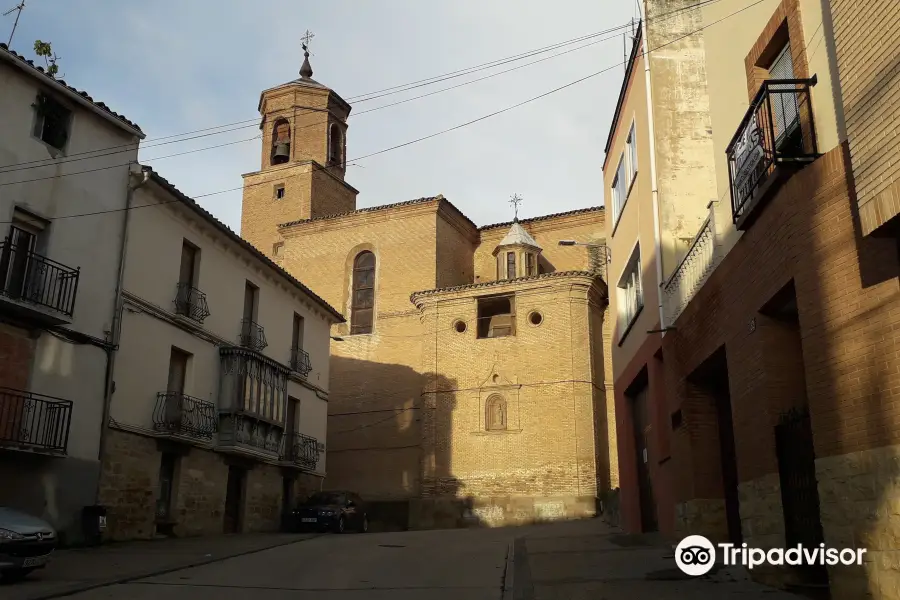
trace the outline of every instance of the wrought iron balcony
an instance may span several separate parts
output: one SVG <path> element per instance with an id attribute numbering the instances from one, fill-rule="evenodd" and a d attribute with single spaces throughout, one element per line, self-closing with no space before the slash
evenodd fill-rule
<path id="1" fill-rule="evenodd" d="M 285 445 L 285 453 L 282 459 L 289 462 L 292 462 L 303 468 L 310 470 L 314 470 L 318 463 L 320 457 L 320 453 L 318 441 L 314 438 L 300 433 L 293 433 L 287 437 Z"/>
<path id="2" fill-rule="evenodd" d="M 211 314 L 208 307 L 205 293 L 193 287 L 188 283 L 177 283 L 175 302 L 176 314 L 190 318 L 200 324 Z"/>
<path id="3" fill-rule="evenodd" d="M 199 439 L 211 440 L 217 429 L 218 417 L 215 404 L 177 392 L 159 392 L 157 396 L 157 400 L 153 415 L 154 430 Z"/>
<path id="4" fill-rule="evenodd" d="M 39 451 L 66 454 L 73 405 L 72 401 L 8 388 L 0 388 L 0 447 L 4 446 L 35 451 Z"/>
<path id="5" fill-rule="evenodd" d="M 308 352 L 300 348 L 291 348 L 290 368 L 304 377 L 307 377 L 311 370 L 311 364 Z"/>
<path id="6" fill-rule="evenodd" d="M 14 244 L 6 237 L 0 247 L 0 295 L 15 301 L 34 305 L 71 318 L 73 314 L 80 272 L 78 268 L 72 268 L 47 258 L 20 245 Z"/>
<path id="7" fill-rule="evenodd" d="M 263 327 L 249 319 L 242 319 L 241 324 L 241 330 L 239 342 L 241 346 L 252 349 L 256 351 L 261 351 L 268 346 Z"/>
<path id="8" fill-rule="evenodd" d="M 739 229 L 745 229 L 744 222 L 759 202 L 769 196 L 768 192 L 796 170 L 816 159 L 818 155 L 812 106 L 810 100 L 810 89 L 818 80 L 811 79 L 773 80 L 765 81 L 751 104 L 735 135 L 725 151 L 728 159 L 733 219 Z"/>

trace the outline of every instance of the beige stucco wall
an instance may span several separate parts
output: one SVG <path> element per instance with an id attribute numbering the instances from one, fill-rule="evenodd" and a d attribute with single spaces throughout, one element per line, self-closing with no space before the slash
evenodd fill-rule
<path id="1" fill-rule="evenodd" d="M 702 15 L 695 2 L 683 0 L 646 0 L 646 37 L 649 53 L 651 88 L 650 96 L 653 112 L 660 237 L 663 280 L 667 279 L 685 256 L 692 239 L 707 216 L 707 205 L 715 196 L 715 177 L 712 166 L 712 145 L 704 50 L 704 38 L 706 31 L 702 29 Z"/>
<path id="2" fill-rule="evenodd" d="M 644 73 L 644 58 L 639 56 L 635 63 L 630 84 L 626 92 L 620 116 L 604 166 L 604 191 L 608 214 L 606 222 L 607 241 L 611 254 L 609 269 L 609 301 L 612 332 L 611 347 L 614 382 L 644 341 L 646 331 L 659 328 L 659 284 L 657 280 L 652 193 L 652 180 L 650 174 L 650 151 L 646 88 Z M 637 243 L 640 244 L 643 299 L 644 307 L 631 330 L 623 339 L 618 316 L 621 309 L 617 289 L 625 268 Z M 632 122 L 636 123 L 636 133 L 638 148 L 638 170 L 618 221 L 614 219 L 610 197 L 613 180 Z"/>
<path id="3" fill-rule="evenodd" d="M 65 152 L 54 161 L 49 146 L 32 135 L 35 113 L 32 106 L 40 89 L 53 90 L 53 86 L 42 87 L 38 80 L 0 61 L 0 164 L 7 165 L 43 161 L 15 171 L 7 169 L 0 173 L 0 239 L 6 237 L 14 208 L 18 206 L 50 221 L 44 255 L 69 267 L 81 269 L 71 329 L 104 340 L 111 325 L 124 214 L 121 210 L 126 203 L 127 161 L 136 159 L 136 151 L 121 148 L 138 141 L 134 135 L 114 125 L 57 92 L 53 95 L 74 112 Z M 29 387 L 31 391 L 72 400 L 75 404 L 68 446 L 69 456 L 96 462 L 105 382 L 106 354 L 96 346 L 72 344 L 43 333 L 37 342 Z M 89 151 L 113 147 L 124 151 L 99 158 L 66 162 L 67 158 Z M 52 220 L 56 217 L 113 210 L 94 216 Z M 104 235 L 84 235 L 88 231 L 102 231 Z M 88 175 L 71 175 L 86 170 L 95 170 Z"/>
<path id="4" fill-rule="evenodd" d="M 151 183 L 135 192 L 135 204 L 140 205 L 169 202 L 154 209 L 144 209 L 140 219 L 133 219 L 126 262 L 125 289 L 130 299 L 126 308 L 116 374 L 117 389 L 111 412 L 113 418 L 128 426 L 147 432 L 152 431 L 152 412 L 157 393 L 166 389 L 170 350 L 173 345 L 192 354 L 185 387 L 186 394 L 217 404 L 220 364 L 218 344 L 237 344 L 243 310 L 245 281 L 250 281 L 259 287 L 258 323 L 264 328 L 268 345 L 262 353 L 283 365 L 289 364 L 294 312 L 304 318 L 303 347 L 309 354 L 312 367 L 304 385 L 299 381 L 289 381 L 288 395 L 300 400 L 299 431 L 325 443 L 327 403 L 325 399 L 329 386 L 329 354 L 331 317 L 300 291 L 178 201 Z M 174 322 L 174 300 L 184 239 L 200 248 L 197 288 L 206 294 L 210 312 L 199 332 L 191 332 Z M 324 455 L 317 468 L 324 473 Z"/>

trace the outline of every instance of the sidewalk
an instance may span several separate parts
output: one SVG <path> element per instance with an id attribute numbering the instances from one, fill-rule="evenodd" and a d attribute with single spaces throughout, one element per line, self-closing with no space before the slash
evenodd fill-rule
<path id="1" fill-rule="evenodd" d="M 32 573 L 25 581 L 9 584 L 0 583 L 0 597 L 4 600 L 45 600 L 108 585 L 166 573 L 183 568 L 202 565 L 279 546 L 295 543 L 315 537 L 314 535 L 272 533 L 268 534 L 242 534 L 115 543 L 97 547 L 57 551 L 46 568 Z"/>
<path id="2" fill-rule="evenodd" d="M 592 520 L 537 527 L 516 540 L 514 549 L 512 589 L 504 595 L 504 600 L 635 600 L 728 599 L 751 600 L 803 600 L 801 597 L 752 582 L 744 569 L 732 567 L 715 568 L 706 577 L 694 578 L 683 575 L 675 564 L 672 548 L 659 537 L 650 535 L 625 535 L 597 518 Z"/>

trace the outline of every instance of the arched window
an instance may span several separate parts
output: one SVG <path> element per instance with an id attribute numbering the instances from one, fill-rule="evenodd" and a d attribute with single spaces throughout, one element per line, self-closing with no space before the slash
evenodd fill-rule
<path id="1" fill-rule="evenodd" d="M 506 252 L 507 266 L 507 279 L 514 279 L 517 277 L 516 272 L 516 257 L 515 252 Z"/>
<path id="2" fill-rule="evenodd" d="M 351 334 L 362 334 L 371 333 L 373 322 L 375 275 L 376 258 L 371 251 L 364 251 L 357 255 L 354 261 L 353 274 L 353 289 L 351 307 Z"/>
<path id="3" fill-rule="evenodd" d="M 487 431 L 507 430 L 507 404 L 505 399 L 497 394 L 489 397 L 485 405 L 485 427 Z"/>
<path id="4" fill-rule="evenodd" d="M 290 158 L 290 123 L 285 119 L 278 119 L 273 126 L 271 164 L 275 165 L 288 162 Z"/>
<path id="5" fill-rule="evenodd" d="M 330 147 L 329 162 L 330 165 L 341 166 L 343 162 L 343 148 L 341 131 L 339 126 L 336 123 L 331 125 L 329 149 Z"/>

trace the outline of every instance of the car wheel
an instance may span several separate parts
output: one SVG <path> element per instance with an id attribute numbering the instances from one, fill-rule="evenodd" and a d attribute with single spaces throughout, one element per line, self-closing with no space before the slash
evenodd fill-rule
<path id="1" fill-rule="evenodd" d="M 363 517 L 362 523 L 359 530 L 360 533 L 367 533 L 368 531 L 368 519 L 366 514 L 364 514 Z"/>
<path id="2" fill-rule="evenodd" d="M 336 533 L 337 533 L 341 534 L 345 532 L 345 517 L 341 516 L 336 526 Z"/>
<path id="3" fill-rule="evenodd" d="M 4 581 L 13 582 L 22 580 L 28 576 L 34 569 L 32 568 L 22 568 L 24 569 L 19 569 L 5 572 L 0 575 Z"/>

